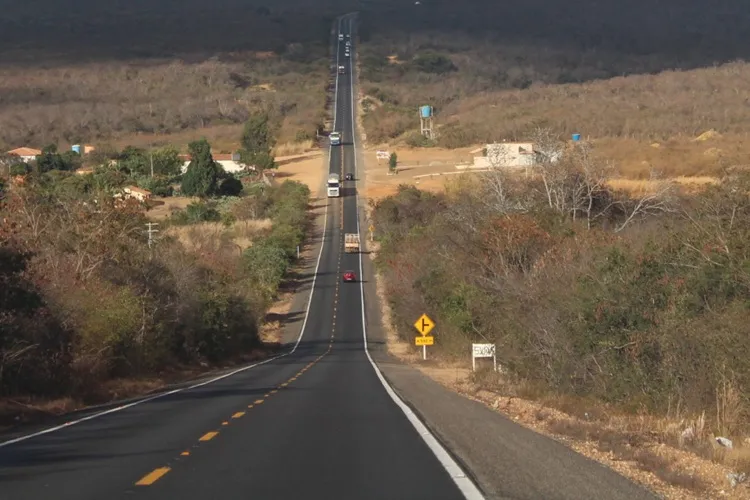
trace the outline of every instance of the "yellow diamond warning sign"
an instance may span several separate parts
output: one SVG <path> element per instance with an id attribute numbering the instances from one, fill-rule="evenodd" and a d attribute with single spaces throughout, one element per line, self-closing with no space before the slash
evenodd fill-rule
<path id="1" fill-rule="evenodd" d="M 418 332 L 423 336 L 428 335 L 435 326 L 434 322 L 424 313 L 415 323 L 414 325 Z"/>

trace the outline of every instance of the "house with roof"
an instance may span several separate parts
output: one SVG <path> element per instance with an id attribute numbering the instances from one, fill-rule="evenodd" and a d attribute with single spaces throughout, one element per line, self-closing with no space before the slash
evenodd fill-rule
<path id="1" fill-rule="evenodd" d="M 513 168 L 526 168 L 534 166 L 544 159 L 544 153 L 535 148 L 534 144 L 530 142 L 514 142 L 512 143 L 504 142 L 488 144 L 484 147 L 471 151 L 472 155 L 483 151 L 483 156 L 475 156 L 473 160 L 473 168 L 490 168 L 494 167 Z M 555 162 L 559 160 L 560 153 L 556 152 L 549 158 L 547 158 L 548 161 Z"/>
<path id="2" fill-rule="evenodd" d="M 21 147 L 5 152 L 10 155 L 14 155 L 20 157 L 22 161 L 27 162 L 33 161 L 38 156 L 42 154 L 42 151 L 37 149 L 26 147 Z"/>
<path id="3" fill-rule="evenodd" d="M 123 188 L 122 193 L 115 194 L 115 198 L 130 199 L 135 199 L 141 202 L 146 202 L 150 200 L 152 195 L 150 191 L 131 185 Z"/>

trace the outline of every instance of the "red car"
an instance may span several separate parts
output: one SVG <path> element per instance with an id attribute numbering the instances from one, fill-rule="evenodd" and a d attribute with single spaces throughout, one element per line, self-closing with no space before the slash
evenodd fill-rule
<path id="1" fill-rule="evenodd" d="M 356 280 L 356 276 L 354 272 L 352 271 L 345 271 L 343 274 L 343 281 L 346 282 L 355 282 Z"/>

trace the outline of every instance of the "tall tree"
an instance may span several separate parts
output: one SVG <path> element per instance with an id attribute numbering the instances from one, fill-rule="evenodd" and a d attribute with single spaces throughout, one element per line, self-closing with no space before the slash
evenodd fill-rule
<path id="1" fill-rule="evenodd" d="M 268 114 L 264 112 L 258 112 L 251 115 L 245 124 L 241 141 L 243 149 L 251 153 L 266 153 L 270 154 L 271 150 L 275 145 L 275 140 Z"/>
<path id="2" fill-rule="evenodd" d="M 204 198 L 216 194 L 218 190 L 218 179 L 221 171 L 219 166 L 212 158 L 210 144 L 204 139 L 189 143 L 189 150 L 191 157 L 191 161 L 185 174 L 182 180 L 182 193 L 191 196 L 196 196 Z"/>
<path id="3" fill-rule="evenodd" d="M 272 154 L 272 149 L 276 143 L 274 131 L 267 113 L 263 112 L 259 112 L 251 115 L 245 124 L 241 140 L 242 148 L 240 152 L 241 162 L 246 165 L 254 167 L 256 170 L 261 171 L 278 167 Z"/>

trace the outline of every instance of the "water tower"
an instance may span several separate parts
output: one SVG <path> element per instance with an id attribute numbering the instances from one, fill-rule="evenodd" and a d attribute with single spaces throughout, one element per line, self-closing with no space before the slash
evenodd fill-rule
<path id="1" fill-rule="evenodd" d="M 420 124 L 421 134 L 429 139 L 434 139 L 433 128 L 433 107 L 428 105 L 424 105 L 419 107 Z"/>

